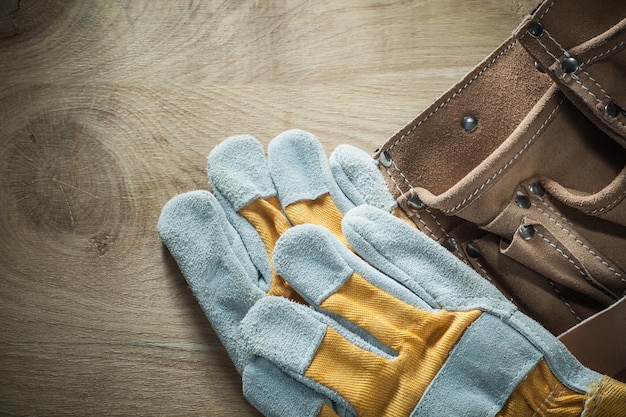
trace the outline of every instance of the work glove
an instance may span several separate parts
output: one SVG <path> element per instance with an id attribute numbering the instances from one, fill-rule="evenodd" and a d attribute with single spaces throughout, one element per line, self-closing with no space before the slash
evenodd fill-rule
<path id="1" fill-rule="evenodd" d="M 209 175 L 216 197 L 204 191 L 179 195 L 164 207 L 158 230 L 243 377 L 244 393 L 251 403 L 267 416 L 320 416 L 497 415 L 581 415 L 618 415 L 626 400 L 623 385 L 582 367 L 553 336 L 521 313 L 494 288 L 440 246 L 403 221 L 387 214 L 394 207 L 382 204 L 384 211 L 364 204 L 349 211 L 338 229 L 341 213 L 356 205 L 347 197 L 350 181 L 336 193 L 327 186 L 343 182 L 309 168 L 323 166 L 321 147 L 303 148 L 304 140 L 282 141 L 284 137 L 309 136 L 293 131 L 270 143 L 268 163 L 264 163 L 262 148 L 249 138 L 230 139 L 209 156 Z M 305 181 L 301 179 L 317 180 L 318 189 Z"/>
<path id="2" fill-rule="evenodd" d="M 285 297 L 303 303 L 302 299 L 275 271 L 272 264 L 272 256 L 276 240 L 293 225 L 308 223 L 318 224 L 331 231 L 346 244 L 341 231 L 342 214 L 359 204 L 370 204 L 403 217 L 410 222 L 398 208 L 372 158 L 366 153 L 352 146 L 341 145 L 327 158 L 322 146 L 312 134 L 299 130 L 289 130 L 270 141 L 267 158 L 261 144 L 249 135 L 231 137 L 216 147 L 208 157 L 208 177 L 213 193 L 200 190 L 178 195 L 164 206 L 158 225 L 159 234 L 178 264 L 190 287 L 240 373 L 251 363 L 252 355 L 241 347 L 240 322 L 251 307 L 259 300 L 269 295 Z M 285 380 L 289 390 L 294 386 L 290 378 Z M 244 377 L 247 386 L 255 385 Z M 299 400 L 292 408 L 304 403 Z"/>

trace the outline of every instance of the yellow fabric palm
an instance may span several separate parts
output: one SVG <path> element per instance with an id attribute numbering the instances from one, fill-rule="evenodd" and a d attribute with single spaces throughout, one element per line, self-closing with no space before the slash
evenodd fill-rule
<path id="1" fill-rule="evenodd" d="M 377 339 L 398 353 L 396 357 L 384 358 L 374 353 L 355 348 L 353 344 L 331 328 L 328 329 L 309 367 L 304 375 L 332 389 L 349 401 L 362 416 L 409 416 L 426 389 L 465 330 L 482 313 L 476 310 L 465 312 L 427 312 L 406 304 L 375 287 L 355 272 L 341 288 L 319 305 L 322 309 L 335 313 L 362 327 Z"/>

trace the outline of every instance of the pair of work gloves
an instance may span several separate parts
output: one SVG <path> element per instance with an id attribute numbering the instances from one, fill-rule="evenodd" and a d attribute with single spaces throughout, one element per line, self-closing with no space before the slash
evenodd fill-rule
<path id="1" fill-rule="evenodd" d="M 262 145 L 251 136 L 233 136 L 216 147 L 208 156 L 208 176 L 212 191 L 192 191 L 175 197 L 163 207 L 157 229 L 243 379 L 244 396 L 266 416 L 374 416 L 614 416 L 626 411 L 626 386 L 583 367 L 554 336 L 521 312 L 489 283 L 453 255 L 415 228 L 399 209 L 374 161 L 366 152 L 341 144 L 328 160 L 320 143 L 309 133 L 292 129 L 271 140 L 266 156 Z"/>

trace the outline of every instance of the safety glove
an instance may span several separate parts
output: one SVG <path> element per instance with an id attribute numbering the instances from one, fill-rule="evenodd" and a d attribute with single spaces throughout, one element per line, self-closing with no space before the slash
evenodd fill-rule
<path id="1" fill-rule="evenodd" d="M 202 190 L 177 196 L 164 207 L 158 229 L 243 378 L 244 392 L 251 403 L 268 416 L 362 415 L 409 415 L 415 408 L 422 415 L 524 415 L 558 413 L 565 415 L 619 415 L 624 400 L 623 387 L 614 381 L 581 367 L 551 335 L 520 313 L 492 287 L 433 242 L 402 221 L 383 215 L 396 207 L 384 192 L 367 155 L 352 148 L 338 149 L 331 157 L 332 171 L 328 169 L 321 147 L 312 136 L 295 130 L 281 135 L 271 143 L 267 162 L 260 144 L 250 137 L 231 137 L 209 156 L 209 175 L 216 197 Z M 340 230 L 341 212 L 363 202 L 385 208 L 383 212 L 361 206 L 348 213 Z M 319 223 L 324 227 L 302 226 L 289 230 L 293 224 Z M 276 269 L 269 261 L 276 251 Z"/>
<path id="2" fill-rule="evenodd" d="M 261 143 L 251 136 L 234 136 L 219 144 L 208 156 L 208 176 L 213 193 L 198 190 L 176 196 L 164 206 L 158 224 L 158 232 L 179 266 L 191 289 L 241 374 L 252 358 L 240 345 L 239 324 L 250 308 L 259 300 L 269 295 L 286 297 L 304 303 L 300 296 L 275 272 L 271 261 L 275 243 L 283 233 L 294 225 L 310 223 L 321 225 L 346 244 L 341 231 L 342 213 L 359 204 L 370 204 L 402 216 L 374 161 L 367 153 L 351 146 L 341 145 L 332 153 L 329 161 L 321 145 L 313 135 L 300 130 L 289 130 L 270 141 L 267 158 Z"/>
<path id="3" fill-rule="evenodd" d="M 348 250 L 329 230 L 313 225 L 301 225 L 285 231 L 274 247 L 274 263 L 277 273 L 309 303 L 309 307 L 281 297 L 265 297 L 256 302 L 242 320 L 241 332 L 246 350 L 256 357 L 244 373 L 244 393 L 251 403 L 268 416 L 516 416 L 626 416 L 626 385 L 583 367 L 553 335 L 520 311 L 493 286 L 439 245 L 408 224 L 374 207 L 363 205 L 350 210 L 343 219 L 343 234 L 353 251 Z M 318 399 L 297 410 L 290 407 L 305 397 L 280 389 L 285 386 L 297 387 Z"/>

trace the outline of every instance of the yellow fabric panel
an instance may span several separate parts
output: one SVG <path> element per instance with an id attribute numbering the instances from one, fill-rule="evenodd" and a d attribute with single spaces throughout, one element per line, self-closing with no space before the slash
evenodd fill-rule
<path id="1" fill-rule="evenodd" d="M 281 235 L 290 228 L 289 222 L 282 211 L 277 197 L 272 196 L 266 199 L 258 199 L 253 201 L 239 210 L 239 214 L 241 215 L 253 225 L 264 243 L 271 260 L 274 248 L 276 242 Z"/>
<path id="2" fill-rule="evenodd" d="M 327 192 L 314 200 L 303 200 L 295 202 L 285 207 L 285 212 L 293 225 L 310 224 L 320 225 L 327 229 L 345 245 L 350 248 L 343 234 L 341 227 L 341 223 L 343 216 Z"/>
<path id="3" fill-rule="evenodd" d="M 538 364 L 518 386 L 498 415 L 498 417 L 563 417 L 580 416 L 583 410 L 586 395 L 576 392 L 564 386 L 554 375 L 543 358 Z"/>
<path id="4" fill-rule="evenodd" d="M 304 200 L 293 203 L 285 208 L 285 212 L 282 211 L 278 198 L 274 196 L 264 199 L 255 200 L 239 210 L 239 214 L 251 223 L 261 238 L 268 254 L 273 270 L 273 263 L 272 258 L 275 245 L 280 236 L 293 225 L 308 224 L 315 224 L 325 227 L 345 245 L 351 249 L 343 234 L 341 227 L 342 215 L 327 192 L 314 200 Z M 268 295 L 281 296 L 306 304 L 300 296 L 285 280 L 274 272 Z M 395 215 L 414 225 L 414 224 L 399 208 L 394 211 Z M 286 213 L 289 218 L 285 217 Z"/>
<path id="5" fill-rule="evenodd" d="M 318 417 L 339 417 L 339 416 L 328 404 L 324 403 L 321 408 L 317 416 Z"/>
<path id="6" fill-rule="evenodd" d="M 281 235 L 290 228 L 289 222 L 282 211 L 277 197 L 270 197 L 266 199 L 258 199 L 253 201 L 238 211 L 238 213 L 251 223 L 261 238 L 264 244 L 269 257 L 273 273 L 272 282 L 267 295 L 282 296 L 303 303 L 305 302 L 296 291 L 281 277 L 275 273 L 272 258 L 273 253 L 276 242 Z"/>
<path id="7" fill-rule="evenodd" d="M 591 388 L 588 399 L 585 404 L 585 417 L 605 417 L 626 416 L 626 384 L 606 376 L 601 381 Z"/>
<path id="8" fill-rule="evenodd" d="M 403 302 L 376 288 L 355 272 L 339 290 L 322 303 L 321 307 L 336 313 L 365 329 L 381 341 L 396 350 L 397 357 L 389 359 L 361 349 L 355 346 L 332 329 L 328 329 L 305 375 L 338 392 L 355 407 L 359 415 L 376 417 L 409 415 L 447 358 L 450 351 L 458 341 L 467 327 L 480 316 L 481 311 L 457 312 L 426 312 Z"/>

